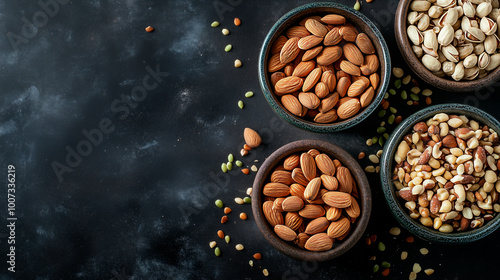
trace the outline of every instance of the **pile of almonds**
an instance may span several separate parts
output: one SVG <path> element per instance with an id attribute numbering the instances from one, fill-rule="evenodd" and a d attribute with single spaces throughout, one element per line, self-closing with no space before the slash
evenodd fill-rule
<path id="1" fill-rule="evenodd" d="M 431 1 L 415 0 L 410 3 L 410 11 L 407 17 L 408 24 L 407 33 L 412 44 L 413 52 L 422 62 L 425 67 L 439 77 L 450 76 L 454 81 L 467 80 L 473 80 L 477 78 L 483 78 L 500 65 L 500 53 L 497 52 L 500 45 L 500 31 L 497 26 L 500 20 L 499 0 L 437 0 Z"/>
<path id="2" fill-rule="evenodd" d="M 348 168 L 344 167 L 337 159 L 332 160 L 327 154 L 321 153 L 315 148 L 301 154 L 292 154 L 285 159 L 282 164 L 275 168 L 270 177 L 270 181 L 263 186 L 264 202 L 262 206 L 264 215 L 278 236 L 285 241 L 294 242 L 298 247 L 313 251 L 325 251 L 331 249 L 335 240 L 341 241 L 347 237 L 354 222 L 361 212 L 357 199 L 359 199 L 356 184 Z"/>
<path id="3" fill-rule="evenodd" d="M 396 162 L 392 179 L 400 197 L 406 201 L 405 206 L 413 219 L 419 219 L 423 225 L 447 233 L 455 231 L 463 231 L 480 227 L 493 218 L 500 210 L 499 198 L 500 188 L 500 182 L 498 178 L 498 170 L 500 166 L 500 140 L 497 133 L 485 125 L 481 126 L 477 121 L 470 120 L 464 115 L 448 115 L 444 113 L 438 113 L 426 122 L 420 122 L 415 125 L 411 134 L 406 135 L 398 147 L 394 158 Z"/>
<path id="4" fill-rule="evenodd" d="M 342 15 L 330 14 L 323 17 L 317 16 L 309 17 L 301 21 L 300 25 L 291 27 L 273 43 L 267 67 L 274 92 L 281 101 L 282 105 L 293 115 L 318 123 L 332 123 L 338 119 L 343 120 L 353 117 L 363 108 L 368 106 L 372 101 L 380 82 L 380 77 L 377 72 L 379 68 L 379 61 L 374 47 L 370 39 L 365 33 L 359 33 Z"/>

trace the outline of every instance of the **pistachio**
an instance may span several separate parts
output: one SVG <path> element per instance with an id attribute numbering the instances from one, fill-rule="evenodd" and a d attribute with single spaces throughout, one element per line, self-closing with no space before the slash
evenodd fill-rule
<path id="1" fill-rule="evenodd" d="M 476 15 L 481 18 L 486 17 L 492 10 L 492 6 L 490 2 L 485 2 L 487 1 L 480 3 L 476 8 Z"/>
<path id="2" fill-rule="evenodd" d="M 453 9 L 449 9 L 448 11 L 443 14 L 439 20 L 438 25 L 439 26 L 443 26 L 446 24 L 454 25 L 458 20 L 458 14 L 457 10 Z"/>
<path id="3" fill-rule="evenodd" d="M 441 69 L 441 63 L 434 57 L 430 55 L 427 54 L 422 57 L 422 62 L 426 68 L 433 72 L 438 71 Z"/>
<path id="4" fill-rule="evenodd" d="M 456 63 L 459 61 L 459 51 L 452 45 L 447 45 L 449 46 L 442 47 L 441 52 L 442 50 L 443 55 L 450 61 Z"/>
<path id="5" fill-rule="evenodd" d="M 459 19 L 460 18 L 464 15 L 463 8 L 462 6 L 457 6 L 453 8 L 457 11 L 458 14 Z"/>
<path id="6" fill-rule="evenodd" d="M 465 69 L 463 65 L 463 61 L 461 61 L 455 66 L 455 70 L 451 77 L 456 81 L 458 81 L 462 80 L 465 74 Z"/>
<path id="7" fill-rule="evenodd" d="M 484 42 L 484 50 L 489 54 L 494 54 L 499 46 L 500 45 L 500 41 L 497 35 L 495 34 L 493 35 L 487 36 Z"/>
<path id="8" fill-rule="evenodd" d="M 464 72 L 464 79 L 469 80 L 474 80 L 479 74 L 479 68 L 476 66 L 475 66 L 471 68 L 466 68 Z"/>
<path id="9" fill-rule="evenodd" d="M 464 15 L 469 18 L 474 18 L 476 11 L 475 7 L 470 1 L 466 1 L 464 2 L 462 7 L 463 9 Z"/>
<path id="10" fill-rule="evenodd" d="M 474 48 L 473 44 L 471 43 L 464 43 L 466 44 L 459 45 L 457 48 L 457 49 L 459 56 L 460 59 L 464 59 L 473 52 Z"/>
<path id="11" fill-rule="evenodd" d="M 412 49 L 417 58 L 421 58 L 423 55 L 423 50 L 420 46 L 414 45 L 413 44 Z"/>
<path id="12" fill-rule="evenodd" d="M 430 24 L 430 18 L 427 14 L 423 14 L 423 15 L 419 21 L 418 20 L 417 28 L 422 31 L 423 31 L 427 30 Z"/>
<path id="13" fill-rule="evenodd" d="M 419 45 L 423 43 L 424 39 L 424 37 L 418 28 L 414 25 L 410 25 L 407 29 L 408 36 L 414 45 Z"/>
<path id="14" fill-rule="evenodd" d="M 495 21 L 488 17 L 483 17 L 480 22 L 480 28 L 484 33 L 486 35 L 492 35 L 496 33 L 497 29 L 497 24 Z"/>
<path id="15" fill-rule="evenodd" d="M 461 28 L 464 32 L 468 30 L 468 29 L 472 27 L 472 23 L 470 22 L 472 22 L 469 18 L 465 17 L 463 19 L 462 17 L 461 24 Z"/>
<path id="16" fill-rule="evenodd" d="M 410 5 L 410 9 L 413 11 L 421 12 L 425 12 L 428 11 L 431 5 L 432 4 L 428 1 L 423 1 L 420 0 L 416 1 L 412 1 Z"/>
<path id="17" fill-rule="evenodd" d="M 474 67 L 477 65 L 478 58 L 475 54 L 471 54 L 465 58 L 463 62 L 464 66 L 466 69 Z"/>
<path id="18" fill-rule="evenodd" d="M 444 63 L 443 61 L 442 68 L 443 72 L 447 75 L 450 76 L 454 73 L 455 67 L 455 63 L 454 63 L 450 61 L 445 61 Z"/>
<path id="19" fill-rule="evenodd" d="M 445 46 L 449 45 L 453 41 L 455 33 L 453 27 L 449 24 L 445 24 L 442 29 L 441 29 L 437 38 L 438 43 L 443 46 Z"/>
<path id="20" fill-rule="evenodd" d="M 436 19 L 440 17 L 443 13 L 444 11 L 442 7 L 438 6 L 431 6 L 429 10 L 427 12 L 430 18 Z"/>
<path id="21" fill-rule="evenodd" d="M 485 49 L 484 46 L 484 42 L 482 43 L 476 44 L 474 47 L 474 51 L 473 53 L 479 56 L 479 55 L 483 53 Z M 486 42 L 486 39 L 485 40 Z"/>
<path id="22" fill-rule="evenodd" d="M 470 27 L 469 29 L 465 31 L 465 40 L 466 40 L 473 43 L 480 43 L 484 41 L 486 37 L 484 33 L 481 29 L 474 27 Z"/>
<path id="23" fill-rule="evenodd" d="M 479 69 L 483 70 L 484 69 L 489 65 L 490 61 L 490 56 L 485 52 L 484 52 L 479 56 L 478 61 L 478 65 Z"/>
<path id="24" fill-rule="evenodd" d="M 424 13 L 419 13 L 415 11 L 411 11 L 413 12 L 408 13 L 407 20 L 410 25 L 413 25 L 419 21 L 424 15 Z"/>
<path id="25" fill-rule="evenodd" d="M 500 54 L 498 53 L 490 56 L 490 61 L 489 65 L 485 68 L 486 71 L 490 71 L 496 68 L 500 65 Z"/>
<path id="26" fill-rule="evenodd" d="M 438 48 L 438 44 L 437 37 L 435 33 L 431 31 L 427 31 L 425 32 L 424 33 L 424 38 L 423 45 L 427 48 L 437 52 Z"/>
<path id="27" fill-rule="evenodd" d="M 436 3 L 439 6 L 443 7 L 444 9 L 448 9 L 453 7 L 456 6 L 457 2 L 457 0 L 437 0 Z"/>

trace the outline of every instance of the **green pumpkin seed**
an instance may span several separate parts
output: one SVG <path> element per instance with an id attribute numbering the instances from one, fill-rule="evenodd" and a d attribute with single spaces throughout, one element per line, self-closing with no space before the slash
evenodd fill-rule
<path id="1" fill-rule="evenodd" d="M 424 89 L 422 92 L 422 95 L 427 97 L 432 95 L 433 91 L 432 93 L 432 90 L 428 89 Z"/>
<path id="2" fill-rule="evenodd" d="M 245 97 L 248 98 L 253 97 L 254 93 L 251 91 L 249 91 L 245 93 Z"/>
<path id="3" fill-rule="evenodd" d="M 389 98 L 389 94 L 387 91 L 384 96 L 384 99 L 388 99 Z"/>
<path id="4" fill-rule="evenodd" d="M 389 93 L 392 95 L 396 95 L 397 92 L 393 89 L 389 89 Z"/>
<path id="5" fill-rule="evenodd" d="M 404 89 L 401 93 L 401 98 L 405 100 L 406 100 L 408 96 L 406 91 Z"/>
<path id="6" fill-rule="evenodd" d="M 383 147 L 385 141 L 384 140 L 381 136 L 378 140 L 379 145 Z"/>
<path id="7" fill-rule="evenodd" d="M 219 26 L 219 22 L 218 21 L 214 21 L 213 23 L 212 21 L 211 27 L 218 27 Z"/>
<path id="8" fill-rule="evenodd" d="M 251 198 L 249 197 L 244 197 L 243 201 L 245 202 L 243 203 L 251 203 Z"/>
<path id="9" fill-rule="evenodd" d="M 216 247 L 214 251 L 215 254 L 218 258 L 221 254 L 221 251 L 219 247 Z"/>
<path id="10" fill-rule="evenodd" d="M 393 107 L 390 107 L 389 109 L 391 113 L 395 114 L 396 112 L 397 114 L 397 109 Z"/>
<path id="11" fill-rule="evenodd" d="M 411 75 L 409 75 L 402 79 L 404 85 L 407 85 L 411 80 Z"/>
<path id="12" fill-rule="evenodd" d="M 233 45 L 229 44 L 225 47 L 225 51 L 228 52 L 230 52 L 232 50 L 232 46 Z"/>
<path id="13" fill-rule="evenodd" d="M 234 157 L 233 154 L 229 154 L 228 156 L 228 160 L 229 162 L 233 162 L 234 161 Z"/>
<path id="14" fill-rule="evenodd" d="M 222 163 L 221 168 L 221 169 L 225 174 L 228 170 L 228 168 L 226 163 Z"/>
<path id="15" fill-rule="evenodd" d="M 229 162 L 225 165 L 227 165 L 227 169 L 230 170 L 232 170 L 233 166 L 234 165 L 230 162 Z"/>
<path id="16" fill-rule="evenodd" d="M 410 93 L 410 98 L 414 101 L 419 101 L 419 96 L 416 94 L 412 93 L 411 95 Z"/>
<path id="17" fill-rule="evenodd" d="M 238 160 L 235 162 L 236 166 L 241 167 L 242 167 L 243 163 L 240 161 Z"/>
<path id="18" fill-rule="evenodd" d="M 396 88 L 397 89 L 401 88 L 402 84 L 402 83 L 401 79 L 397 79 L 394 83 L 394 85 Z"/>
<path id="19" fill-rule="evenodd" d="M 374 144 L 378 142 L 378 137 L 376 136 L 375 135 L 372 139 L 372 143 L 374 143 Z"/>
<path id="20" fill-rule="evenodd" d="M 379 271 L 379 265 L 375 264 L 373 268 L 373 273 L 375 273 Z"/>
<path id="21" fill-rule="evenodd" d="M 389 268 L 391 266 L 389 262 L 385 261 L 382 262 L 382 267 L 385 268 Z"/>
<path id="22" fill-rule="evenodd" d="M 395 120 L 395 115 L 393 114 L 389 116 L 388 121 L 389 124 L 393 124 Z"/>
<path id="23" fill-rule="evenodd" d="M 386 110 L 380 110 L 378 113 L 378 117 L 380 118 L 384 116 L 386 114 Z"/>
<path id="24" fill-rule="evenodd" d="M 226 235 L 225 238 L 226 243 L 229 243 L 230 241 L 230 236 L 228 235 Z"/>
<path id="25" fill-rule="evenodd" d="M 357 1 L 354 6 L 354 9 L 357 11 L 359 11 L 361 7 L 361 5 L 359 1 Z"/>
<path id="26" fill-rule="evenodd" d="M 380 124 L 380 126 L 385 126 L 386 122 L 385 124 L 385 121 L 382 121 Z"/>
<path id="27" fill-rule="evenodd" d="M 241 110 L 242 109 L 244 108 L 244 104 L 243 101 L 239 100 L 241 101 L 238 101 L 238 106 Z"/>
<path id="28" fill-rule="evenodd" d="M 385 251 L 386 248 L 384 243 L 380 242 L 378 244 L 378 250 L 381 251 Z"/>
<path id="29" fill-rule="evenodd" d="M 384 127 L 378 127 L 377 129 L 377 133 L 381 134 L 385 132 L 386 130 L 386 128 Z"/>
<path id="30" fill-rule="evenodd" d="M 220 208 L 223 208 L 224 204 L 223 203 L 220 199 L 218 199 L 215 201 L 215 205 Z"/>
<path id="31" fill-rule="evenodd" d="M 383 136 L 386 140 L 389 138 L 389 134 L 388 133 L 384 133 Z"/>

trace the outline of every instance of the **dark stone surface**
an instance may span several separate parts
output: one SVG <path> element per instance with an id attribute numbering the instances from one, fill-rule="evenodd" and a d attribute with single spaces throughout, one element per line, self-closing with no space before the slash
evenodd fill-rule
<path id="1" fill-rule="evenodd" d="M 258 53 L 265 36 L 275 21 L 288 11 L 309 1 L 240 1 L 236 0 L 196 1 L 67 1 L 35 33 L 23 35 L 23 16 L 33 23 L 33 15 L 42 9 L 36 1 L 0 1 L 0 30 L 4 37 L 0 42 L 0 164 L 4 179 L 0 194 L 0 220 L 5 224 L 0 231 L 1 279 L 126 279 L 130 276 L 134 279 L 259 279 L 263 268 L 268 268 L 273 279 L 355 279 L 380 278 L 370 272 L 374 263 L 391 262 L 391 277 L 405 280 L 415 262 L 436 269 L 434 279 L 492 279 L 496 273 L 491 265 L 496 258 L 498 232 L 470 245 L 450 246 L 431 244 L 418 240 L 412 244 L 405 243 L 406 232 L 395 239 L 387 231 L 398 224 L 386 207 L 377 174 L 369 174 L 373 197 L 373 210 L 367 233 L 374 234 L 387 245 L 384 253 L 361 242 L 340 258 L 320 264 L 300 262 L 283 255 L 270 246 L 261 235 L 252 218 L 250 205 L 235 205 L 234 196 L 244 197 L 246 188 L 251 186 L 254 175 L 245 176 L 237 170 L 224 175 L 219 169 L 229 153 L 237 155 L 243 143 L 243 127 L 251 127 L 262 133 L 264 145 L 242 159 L 246 165 L 260 165 L 267 156 L 286 143 L 302 139 L 319 139 L 340 145 L 355 157 L 361 151 L 374 154 L 378 147 L 365 147 L 365 140 L 372 137 L 382 119 L 372 116 L 359 125 L 341 132 L 326 134 L 312 133 L 292 126 L 275 115 L 261 94 L 257 73 Z M 387 40 L 394 66 L 401 66 L 408 73 L 395 42 L 393 24 L 397 1 L 375 0 L 372 4 L 363 3 L 361 12 L 375 22 Z M 107 117 L 115 130 L 105 135 L 100 143 L 59 181 L 51 165 L 55 162 L 66 164 L 67 146 L 74 149 L 87 138 L 81 131 L 99 128 L 99 123 Z M 7 271 L 7 167 L 10 163 L 16 167 L 16 274 Z M 480 108 L 498 118 L 496 87 L 460 94 L 434 90 L 433 103 L 466 103 Z M 130 99 L 133 88 L 142 84 L 148 67 L 170 73 L 141 101 Z M 397 95 L 388 99 L 404 117 L 425 106 L 407 106 Z M 233 209 L 228 224 L 220 225 L 221 210 L 212 203 L 218 197 Z M 219 259 L 207 245 L 212 239 L 217 241 L 223 253 Z M 30 36 L 14 50 L 10 42 L 13 35 Z M 216 236 L 217 229 L 222 229 L 233 238 L 228 245 Z M 255 252 L 262 252 L 263 258 L 250 267 L 247 262 Z M 238 220 L 237 215 L 243 211 L 251 215 L 247 221 Z M 237 57 L 243 61 L 243 67 L 237 70 L 232 64 Z M 404 249 L 410 253 L 407 261 L 400 261 L 399 256 Z M 249 89 L 257 94 L 251 100 L 242 97 Z M 236 15 L 243 21 L 239 28 L 231 23 Z M 431 252 L 423 257 L 417 250 L 426 246 Z M 241 98 L 247 106 L 241 111 L 236 104 Z M 221 21 L 221 27 L 211 28 L 210 23 L 215 20 Z M 227 54 L 223 48 L 230 42 L 234 50 Z M 237 242 L 245 245 L 245 251 L 235 251 Z M 232 32 L 228 37 L 220 33 L 225 26 Z M 143 29 L 150 24 L 156 31 L 148 34 Z M 355 1 L 338 1 L 351 7 Z M 373 255 L 378 256 L 376 261 L 367 260 Z M 369 161 L 365 159 L 360 162 L 363 167 Z"/>

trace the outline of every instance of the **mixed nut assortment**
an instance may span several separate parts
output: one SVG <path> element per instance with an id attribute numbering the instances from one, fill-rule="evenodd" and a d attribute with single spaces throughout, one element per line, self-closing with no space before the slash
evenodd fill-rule
<path id="1" fill-rule="evenodd" d="M 406 201 L 404 205 L 413 219 L 419 219 L 423 225 L 447 233 L 457 231 L 463 231 L 480 227 L 493 218 L 500 210 L 499 198 L 500 186 L 498 179 L 498 170 L 500 166 L 500 140 L 497 133 L 485 125 L 480 125 L 477 121 L 468 119 L 465 115 L 448 115 L 444 113 L 438 113 L 426 122 L 420 122 L 414 125 L 412 133 L 406 135 L 396 150 L 394 158 L 396 162 L 393 173 L 393 182 L 398 191 L 399 196 Z"/>
<path id="2" fill-rule="evenodd" d="M 293 242 L 301 248 L 311 251 L 325 251 L 331 249 L 335 241 L 340 241 L 346 238 L 349 234 L 351 226 L 362 213 L 358 201 L 358 193 L 355 181 L 348 168 L 344 167 L 337 159 L 332 160 L 327 154 L 321 153 L 315 148 L 301 154 L 293 154 L 289 156 L 271 172 L 270 181 L 263 186 L 264 202 L 262 207 L 265 218 L 278 236 L 285 241 Z"/>
<path id="3" fill-rule="evenodd" d="M 500 46 L 498 23 L 500 23 L 499 0 L 472 0 L 468 1 L 462 0 L 415 0 L 410 3 L 410 11 L 407 17 L 407 34 L 412 44 L 413 51 L 425 67 L 437 76 L 442 77 L 450 77 L 456 81 L 483 78 L 500 65 L 500 54 L 497 50 Z"/>
<path id="4" fill-rule="evenodd" d="M 379 68 L 379 60 L 371 40 L 365 33 L 361 33 L 341 15 L 329 14 L 323 17 L 313 16 L 302 20 L 299 25 L 290 28 L 272 44 L 267 68 L 274 91 L 284 107 L 293 115 L 318 123 L 332 123 L 338 119 L 343 120 L 353 117 L 363 108 L 368 106 L 372 102 L 380 82 L 380 77 L 377 72 Z"/>

